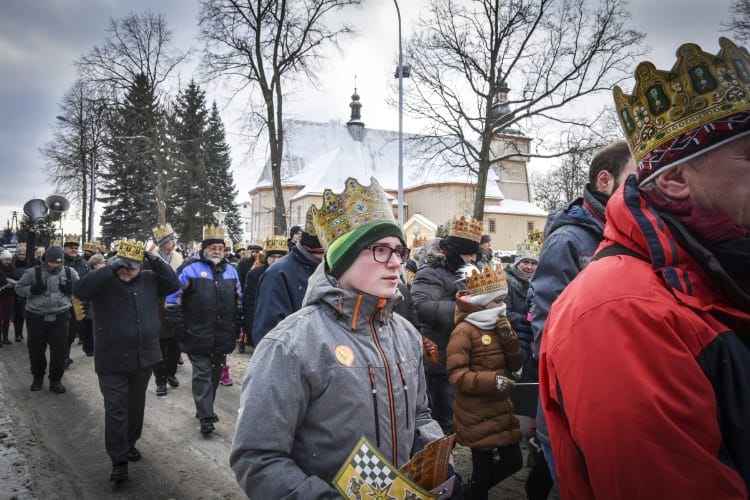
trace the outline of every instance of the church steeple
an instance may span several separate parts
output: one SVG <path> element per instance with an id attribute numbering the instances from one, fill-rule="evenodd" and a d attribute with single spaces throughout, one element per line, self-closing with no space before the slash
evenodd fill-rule
<path id="1" fill-rule="evenodd" d="M 352 138 L 356 141 L 362 141 L 364 136 L 364 123 L 361 119 L 361 111 L 362 105 L 360 102 L 360 97 L 357 92 L 356 83 L 356 74 L 355 77 L 355 85 L 354 92 L 351 97 L 352 100 L 349 105 L 351 112 L 350 120 L 347 123 L 347 127 Z"/>

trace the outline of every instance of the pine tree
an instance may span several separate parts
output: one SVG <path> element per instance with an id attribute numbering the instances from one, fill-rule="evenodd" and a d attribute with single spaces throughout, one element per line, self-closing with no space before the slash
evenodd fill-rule
<path id="1" fill-rule="evenodd" d="M 239 212 L 235 202 L 238 193 L 236 189 L 231 168 L 230 148 L 226 142 L 225 130 L 216 103 L 213 102 L 206 132 L 205 162 L 209 184 L 213 190 L 213 199 L 220 211 L 226 212 L 225 224 L 227 228 L 229 238 L 235 242 L 241 242 L 243 238 L 242 224 Z"/>
<path id="2" fill-rule="evenodd" d="M 160 135 L 157 130 L 162 119 L 156 97 L 150 88 L 146 77 L 142 74 L 137 76 L 130 90 L 110 122 L 110 138 L 107 145 L 109 161 L 101 173 L 99 184 L 101 196 L 100 200 L 104 205 L 101 221 L 102 229 L 102 238 L 106 241 L 124 237 L 144 240 L 150 237 L 150 230 L 157 222 L 157 209 L 155 201 L 155 171 L 156 167 L 155 153 L 162 154 L 154 149 L 161 148 Z"/>

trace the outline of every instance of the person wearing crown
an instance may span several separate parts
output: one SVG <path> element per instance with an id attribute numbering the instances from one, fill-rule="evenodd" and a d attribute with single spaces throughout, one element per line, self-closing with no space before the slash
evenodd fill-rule
<path id="1" fill-rule="evenodd" d="M 238 417 L 229 460 L 241 487 L 249 498 L 340 498 L 331 482 L 362 435 L 372 442 L 397 468 L 408 462 L 413 448 L 443 435 L 429 413 L 422 361 L 422 344 L 418 332 L 402 317 L 391 311 L 400 298 L 397 289 L 401 267 L 409 254 L 404 235 L 394 216 L 387 195 L 373 177 L 368 187 L 349 177 L 341 194 L 325 189 L 321 208 L 311 207 L 319 240 L 326 249 L 324 260 L 310 278 L 304 306 L 281 321 L 257 345 L 243 384 Z M 286 256 L 268 270 L 265 276 L 290 258 Z"/>
<path id="2" fill-rule="evenodd" d="M 294 234 L 289 241 L 296 241 L 291 247 L 288 257 L 281 260 L 261 276 L 258 286 L 252 331 L 250 332 L 253 344 L 257 346 L 262 338 L 285 317 L 301 308 L 308 285 L 308 280 L 323 258 L 323 250 L 320 239 L 316 234 L 311 209 L 306 212 L 305 228 L 301 232 L 298 239 Z"/>
<path id="3" fill-rule="evenodd" d="M 159 319 L 160 323 L 159 342 L 162 355 L 162 361 L 154 367 L 154 376 L 156 387 L 155 395 L 160 397 L 167 396 L 167 386 L 174 388 L 179 387 L 179 381 L 176 376 L 176 372 L 180 355 L 179 344 L 166 317 L 164 306 L 164 301 L 159 299 Z M 152 229 L 152 233 L 156 247 L 156 254 L 176 272 L 183 263 L 182 255 L 176 251 L 177 237 L 171 225 L 167 223 L 158 225 Z"/>
<path id="4" fill-rule="evenodd" d="M 437 350 L 437 363 L 430 361 L 426 368 L 427 380 L 433 416 L 447 435 L 455 432 L 452 420 L 453 404 L 453 388 L 447 378 L 445 367 L 445 350 L 454 327 L 455 301 L 456 292 L 466 287 L 457 274 L 462 265 L 475 263 L 482 231 L 482 223 L 468 216 L 462 216 L 452 219 L 447 237 L 438 242 L 438 248 L 425 254 L 415 277 L 411 290 L 412 301 L 422 328 L 422 333 L 426 339 L 426 349 Z"/>
<path id="5" fill-rule="evenodd" d="M 243 298 L 244 332 L 253 332 L 253 324 L 258 286 L 262 277 L 269 268 L 277 263 L 282 257 L 288 253 L 288 244 L 287 239 L 283 236 L 274 236 L 266 240 L 265 250 L 260 253 L 258 260 L 251 270 L 247 272 L 243 282 Z M 245 341 L 252 343 L 252 337 L 245 336 Z"/>
<path id="6" fill-rule="evenodd" d="M 65 367 L 68 368 L 73 362 L 70 354 L 72 346 L 76 338 L 80 340 L 84 353 L 90 356 L 93 354 L 93 333 L 91 330 L 91 322 L 86 322 L 84 317 L 75 314 L 73 305 L 70 311 L 70 318 L 68 336 L 68 341 L 66 349 Z M 89 271 L 87 261 L 79 255 L 80 240 L 80 236 L 76 234 L 66 234 L 63 241 L 64 265 L 69 268 L 75 269 L 79 277 L 83 276 Z M 85 309 L 85 305 L 80 305 L 81 310 Z"/>
<path id="7" fill-rule="evenodd" d="M 241 284 L 235 268 L 224 259 L 225 231 L 224 226 L 204 226 L 199 258 L 185 264 L 179 274 L 180 289 L 166 298 L 165 307 L 167 318 L 174 331 L 183 352 L 187 353 L 192 365 L 192 392 L 200 424 L 200 432 L 206 435 L 213 432 L 218 418 L 214 411 L 214 403 L 223 368 L 226 363 L 226 355 L 235 349 L 237 336 L 242 324 L 242 305 Z"/>
<path id="8" fill-rule="evenodd" d="M 643 107 L 645 90 L 657 80 L 681 81 L 683 90 L 690 93 L 690 68 L 701 64 L 722 78 L 723 91 L 707 94 L 704 108 L 679 108 L 675 121 L 646 120 L 626 135 L 639 168 L 609 200 L 604 238 L 593 261 L 569 284 L 552 306 L 546 323 L 539 364 L 541 402 L 549 430 L 561 498 L 686 498 L 748 499 L 750 493 L 750 223 L 750 86 L 735 72 L 734 58 L 750 64 L 750 53 L 722 37 L 718 54 L 708 54 L 695 44 L 683 44 L 677 51 L 678 60 L 669 72 L 656 70 L 650 62 L 638 64 L 632 96 L 614 87 L 617 110 Z"/>
<path id="9" fill-rule="evenodd" d="M 501 266 L 485 267 L 480 272 L 473 264 L 460 268 L 465 278 L 466 290 L 457 292 L 455 312 L 455 326 L 446 349 L 446 368 L 449 380 L 456 390 L 453 408 L 457 442 L 472 449 L 472 474 L 467 493 L 470 499 L 486 499 L 491 488 L 520 469 L 523 461 L 519 443 L 522 437 L 519 419 L 514 415 L 509 393 L 516 387 L 510 373 L 521 368 L 523 358 L 519 341 L 508 320 L 504 300 L 508 292 L 507 282 Z"/>
<path id="10" fill-rule="evenodd" d="M 104 401 L 105 417 L 105 447 L 112 464 L 110 480 L 118 483 L 128 479 L 128 461 L 139 461 L 141 456 L 136 444 L 142 433 L 147 386 L 154 367 L 162 358 L 159 342 L 159 325 L 158 300 L 179 288 L 175 272 L 155 254 L 146 251 L 142 242 L 121 240 L 117 253 L 106 266 L 90 271 L 74 284 L 74 294 L 81 299 L 90 301 L 96 338 L 94 344 L 94 366 Z M 148 263 L 150 269 L 141 269 L 144 260 Z"/>

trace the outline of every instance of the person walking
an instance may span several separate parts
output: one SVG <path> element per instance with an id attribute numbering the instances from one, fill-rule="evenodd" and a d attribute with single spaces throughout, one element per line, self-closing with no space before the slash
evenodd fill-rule
<path id="1" fill-rule="evenodd" d="M 23 341 L 23 329 L 25 321 L 25 298 L 14 292 L 15 300 L 14 299 L 13 322 L 15 338 L 16 343 Z M 27 243 L 21 242 L 16 247 L 16 252 L 12 261 L 18 276 L 22 276 L 30 264 L 27 258 Z"/>
<path id="2" fill-rule="evenodd" d="M 180 342 L 181 350 L 187 354 L 192 364 L 192 391 L 202 434 L 211 434 L 215 429 L 214 423 L 218 420 L 213 409 L 223 367 L 226 362 L 226 355 L 234 350 L 242 319 L 242 307 L 241 284 L 235 268 L 224 259 L 224 228 L 220 226 L 205 226 L 203 232 L 203 237 L 199 259 L 187 263 L 179 274 L 180 288 L 165 299 L 165 307 L 167 318 Z"/>
<path id="3" fill-rule="evenodd" d="M 12 255 L 6 248 L 0 248 L 0 348 L 4 345 L 11 345 L 12 343 L 9 339 L 9 332 L 13 314 L 13 309 L 15 298 L 14 288 L 18 278 L 16 269 L 12 261 Z"/>
<path id="4" fill-rule="evenodd" d="M 135 446 L 143 430 L 146 393 L 150 377 L 155 365 L 160 362 L 158 299 L 177 290 L 179 286 L 173 270 L 157 256 L 145 250 L 142 242 L 121 240 L 116 257 L 107 265 L 87 273 L 73 287 L 74 295 L 91 303 L 95 336 L 94 367 L 104 401 L 105 417 L 105 447 L 112 464 L 111 481 L 120 482 L 128 479 L 128 462 L 140 461 L 141 453 Z M 141 266 L 145 258 L 151 269 L 142 270 Z"/>
<path id="5" fill-rule="evenodd" d="M 16 285 L 16 293 L 26 298 L 27 344 L 33 380 L 29 390 L 40 391 L 47 368 L 46 350 L 49 345 L 49 391 L 59 394 L 65 393 L 66 389 L 61 383 L 65 367 L 65 359 L 68 342 L 68 326 L 72 304 L 71 297 L 73 285 L 79 278 L 75 270 L 63 265 L 63 249 L 59 246 L 51 246 L 43 256 L 40 264 L 26 270 Z"/>

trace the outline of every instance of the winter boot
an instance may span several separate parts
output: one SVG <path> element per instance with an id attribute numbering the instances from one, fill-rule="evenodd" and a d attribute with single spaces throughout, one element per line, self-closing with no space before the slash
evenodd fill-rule
<path id="1" fill-rule="evenodd" d="M 231 386 L 233 385 L 233 381 L 229 373 L 229 367 L 228 365 L 224 365 L 222 369 L 222 372 L 220 377 L 220 381 L 221 385 L 227 386 Z"/>

